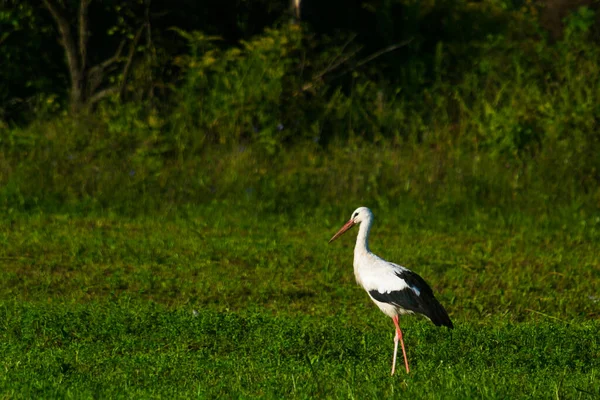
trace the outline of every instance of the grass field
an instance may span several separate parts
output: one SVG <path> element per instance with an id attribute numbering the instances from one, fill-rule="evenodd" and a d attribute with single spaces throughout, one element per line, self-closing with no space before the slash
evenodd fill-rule
<path id="1" fill-rule="evenodd" d="M 302 24 L 289 24 L 289 15 L 262 31 L 284 2 L 262 1 L 262 12 L 240 0 L 229 5 L 237 29 L 224 28 L 222 15 L 207 25 L 182 19 L 164 2 L 129 2 L 104 2 L 87 25 L 83 0 L 78 14 L 67 7 L 80 68 L 66 60 L 56 38 L 68 31 L 53 25 L 51 13 L 26 1 L 3 1 L 0 23 L 0 185 L 0 399 L 295 398 L 410 399 L 600 399 L 600 57 L 597 0 L 577 10 L 566 1 L 359 1 L 322 29 L 310 22 L 311 5 Z M 328 245 L 329 240 L 358 206 L 370 206 L 376 217 L 370 247 L 378 255 L 414 270 L 428 281 L 453 320 L 455 329 L 438 328 L 420 315 L 400 318 L 412 373 L 406 375 L 401 361 L 391 377 L 394 325 L 356 284 L 351 264 L 356 230 Z M 546 31 L 548 22 L 563 32 L 560 38 Z M 109 50 L 120 41 L 128 56 Z M 91 28 L 89 53 L 85 48 L 85 28 Z M 317 10 L 326 16 L 342 2 Z M 74 101 L 82 88 L 88 103 Z M 104 31 L 112 38 L 99 46 Z"/>
<path id="2" fill-rule="evenodd" d="M 354 281 L 352 259 L 354 236 L 351 232 L 331 245 L 326 243 L 359 204 L 346 204 L 320 210 L 312 209 L 277 215 L 254 211 L 251 205 L 235 207 L 224 202 L 134 217 L 106 213 L 11 212 L 0 216 L 0 398 L 296 398 L 365 398 L 409 396 L 413 398 L 600 398 L 600 215 L 562 208 L 548 216 L 475 209 L 458 215 L 413 204 L 383 208 L 372 205 L 376 220 L 370 239 L 373 252 L 415 270 L 431 284 L 453 320 L 456 330 L 440 329 L 417 315 L 401 319 L 412 370 L 408 376 L 400 366 L 395 376 L 389 376 L 393 345 L 393 324 L 372 303 Z"/>

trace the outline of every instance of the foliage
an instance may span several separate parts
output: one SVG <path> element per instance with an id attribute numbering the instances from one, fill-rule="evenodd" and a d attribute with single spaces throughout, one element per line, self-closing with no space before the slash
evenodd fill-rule
<path id="1" fill-rule="evenodd" d="M 180 90 L 180 100 L 172 118 L 174 125 L 179 132 L 202 132 L 202 138 L 184 138 L 200 147 L 205 141 L 223 144 L 237 144 L 247 141 L 254 142 L 272 153 L 289 138 L 287 122 L 281 114 L 285 97 L 295 96 L 293 92 L 299 90 L 299 81 L 293 77 L 300 58 L 302 32 L 298 26 L 288 25 L 279 30 L 267 29 L 264 34 L 249 41 L 241 41 L 240 46 L 223 51 L 214 45 L 215 37 L 209 37 L 199 32 L 188 33 L 178 30 L 179 34 L 189 41 L 191 55 L 179 57 L 175 62 L 185 70 L 186 79 Z"/>
<path id="2" fill-rule="evenodd" d="M 1 205 L 6 208 L 51 207 L 78 203 L 85 208 L 106 207 L 132 211 L 231 198 L 238 204 L 248 202 L 264 209 L 283 210 L 301 199 L 306 206 L 318 207 L 342 197 L 355 200 L 372 199 L 384 203 L 403 197 L 432 204 L 460 207 L 476 204 L 498 207 L 544 208 L 557 202 L 595 209 L 600 199 L 597 125 L 600 118 L 600 52 L 591 35 L 593 13 L 586 8 L 568 18 L 564 38 L 554 44 L 534 36 L 515 42 L 502 35 L 489 35 L 470 44 L 478 55 L 465 64 L 461 77 L 447 73 L 453 46 L 438 42 L 433 63 L 434 78 L 430 82 L 428 67 L 408 63 L 401 75 L 418 83 L 416 90 L 375 79 L 368 70 L 357 67 L 356 52 L 348 40 L 319 39 L 296 25 L 285 25 L 232 48 L 222 48 L 218 38 L 198 32 L 177 31 L 189 41 L 189 53 L 176 59 L 186 78 L 175 91 L 174 105 L 156 107 L 146 103 L 104 102 L 95 115 L 75 120 L 68 117 L 41 120 L 25 128 L 6 129 L 0 139 Z M 346 88 L 337 84 L 341 79 L 351 82 Z"/>

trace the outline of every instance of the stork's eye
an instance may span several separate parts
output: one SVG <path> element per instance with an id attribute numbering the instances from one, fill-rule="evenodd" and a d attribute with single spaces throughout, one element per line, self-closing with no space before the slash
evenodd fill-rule
<path id="1" fill-rule="evenodd" d="M 358 216 L 358 212 L 356 212 L 355 214 L 354 212 L 353 218 L 356 218 Z"/>

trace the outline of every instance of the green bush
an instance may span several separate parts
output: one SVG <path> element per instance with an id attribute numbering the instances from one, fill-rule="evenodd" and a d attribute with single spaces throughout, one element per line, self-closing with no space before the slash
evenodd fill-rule
<path id="1" fill-rule="evenodd" d="M 242 41 L 239 47 L 222 50 L 215 45 L 217 38 L 206 36 L 200 32 L 176 31 L 188 40 L 191 54 L 179 57 L 175 62 L 185 70 L 185 79 L 178 91 L 177 104 L 170 119 L 176 131 L 181 135 L 189 135 L 178 140 L 187 142 L 194 149 L 202 148 L 205 143 L 236 144 L 247 141 L 258 144 L 272 153 L 288 138 L 281 113 L 282 104 L 285 96 L 291 96 L 293 91 L 298 88 L 293 75 L 293 70 L 297 64 L 301 47 L 302 33 L 298 26 L 289 25 L 279 30 L 267 29 L 264 34 L 250 41 Z"/>

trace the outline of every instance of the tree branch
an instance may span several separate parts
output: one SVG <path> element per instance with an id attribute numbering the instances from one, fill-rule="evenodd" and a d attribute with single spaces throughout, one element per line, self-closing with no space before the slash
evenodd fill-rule
<path id="1" fill-rule="evenodd" d="M 297 21 L 299 21 L 301 17 L 301 13 L 300 8 L 301 10 L 301 0 L 291 0 L 291 6 L 293 14 L 295 17 Z"/>
<path id="2" fill-rule="evenodd" d="M 335 62 L 324 70 L 319 73 L 312 78 L 312 82 L 319 80 L 339 67 L 348 61 L 361 50 L 360 48 L 348 54 L 343 57 L 338 58 Z M 314 85 L 313 83 L 308 83 L 303 90 L 308 89 Z"/>
<path id="3" fill-rule="evenodd" d="M 409 39 L 404 41 L 400 43 L 393 45 L 387 47 L 374 53 L 360 61 L 355 65 L 353 69 L 356 69 L 382 55 L 396 50 L 407 45 L 408 44 L 414 39 L 412 38 Z"/>
<path id="4" fill-rule="evenodd" d="M 76 55 L 77 54 L 75 42 L 73 38 L 68 20 L 65 11 L 60 4 L 57 3 L 53 0 L 42 0 L 50 12 L 58 26 L 61 36 L 62 43 L 66 53 L 70 70 L 75 70 L 80 71 L 80 67 Z"/>
<path id="5" fill-rule="evenodd" d="M 98 64 L 90 68 L 90 72 L 93 72 L 95 74 L 103 71 L 115 63 L 118 62 L 121 57 L 121 54 L 126 44 L 126 40 L 122 40 L 119 45 L 113 56 Z"/>
<path id="6" fill-rule="evenodd" d="M 80 61 L 81 69 L 85 71 L 87 60 L 87 52 L 88 30 L 88 7 L 91 1 L 92 0 L 81 0 L 80 4 L 79 15 L 79 45 Z"/>
<path id="7" fill-rule="evenodd" d="M 128 75 L 132 64 L 135 53 L 136 48 L 142 33 L 146 25 L 147 24 L 143 24 L 138 30 L 133 40 L 130 45 L 127 61 L 123 69 L 122 78 L 120 85 L 120 89 L 119 91 L 121 99 L 123 99 L 125 93 L 125 89 Z"/>
<path id="8" fill-rule="evenodd" d="M 148 76 L 149 76 L 148 94 L 148 98 L 152 99 L 154 94 L 154 84 L 153 69 L 156 64 L 156 50 L 153 44 L 152 37 L 152 29 L 151 25 L 150 12 L 151 0 L 146 0 L 145 16 L 146 34 L 146 48 L 149 53 L 150 51 L 150 63 Z"/>
<path id="9" fill-rule="evenodd" d="M 126 40 L 122 40 L 119 45 L 114 55 L 102 62 L 90 68 L 87 74 L 88 80 L 88 88 L 89 93 L 94 93 L 101 83 L 104 78 L 105 70 L 112 66 L 114 64 L 118 62 L 121 57 L 121 54 L 126 44 Z"/>
<path id="10" fill-rule="evenodd" d="M 333 58 L 327 67 L 317 74 L 312 77 L 310 82 L 303 85 L 302 89 L 298 92 L 293 95 L 295 95 L 308 90 L 315 86 L 316 82 L 320 80 L 324 76 L 336 69 L 341 65 L 345 63 L 349 60 L 361 50 L 361 48 L 357 48 L 344 56 L 344 52 L 347 47 L 356 37 L 354 33 L 339 50 L 338 54 Z"/>
<path id="11" fill-rule="evenodd" d="M 64 9 L 59 3 L 54 0 L 42 0 L 58 26 L 61 36 L 62 45 L 65 51 L 71 79 L 71 103 L 72 107 L 76 107 L 80 105 L 82 98 L 82 86 L 83 72 L 80 65 L 78 55 L 77 46 L 71 31 L 70 25 Z"/>
<path id="12" fill-rule="evenodd" d="M 392 45 L 378 51 L 359 61 L 353 66 L 332 77 L 337 79 L 338 78 L 352 71 L 385 54 L 396 50 L 410 43 L 413 39 L 412 38 L 397 44 Z M 314 87 L 316 83 L 315 82 L 332 72 L 340 66 L 350 60 L 361 49 L 359 49 L 347 55 L 338 59 L 335 63 L 333 63 L 324 70 L 314 76 L 313 77 L 310 82 L 303 85 L 300 91 L 295 93 L 294 96 L 299 94 Z"/>
<path id="13" fill-rule="evenodd" d="M 353 42 L 357 35 L 353 34 L 340 49 L 338 56 L 335 57 L 327 67 L 326 69 L 312 79 L 318 79 L 339 67 L 342 64 L 349 60 L 363 48 L 361 47 L 357 48 L 350 53 L 343 57 L 345 49 Z"/>
<path id="14" fill-rule="evenodd" d="M 115 86 L 114 87 L 110 87 L 99 91 L 90 97 L 88 101 L 91 106 L 102 99 L 111 95 L 117 94 L 120 92 L 120 88 Z"/>
<path id="15" fill-rule="evenodd" d="M 113 64 L 117 62 L 118 62 L 121 57 L 121 54 L 125 46 L 126 42 L 126 40 L 122 40 L 119 44 L 117 49 L 114 55 L 110 58 L 97 65 L 97 66 L 93 68 L 99 68 L 103 70 L 109 67 Z"/>

